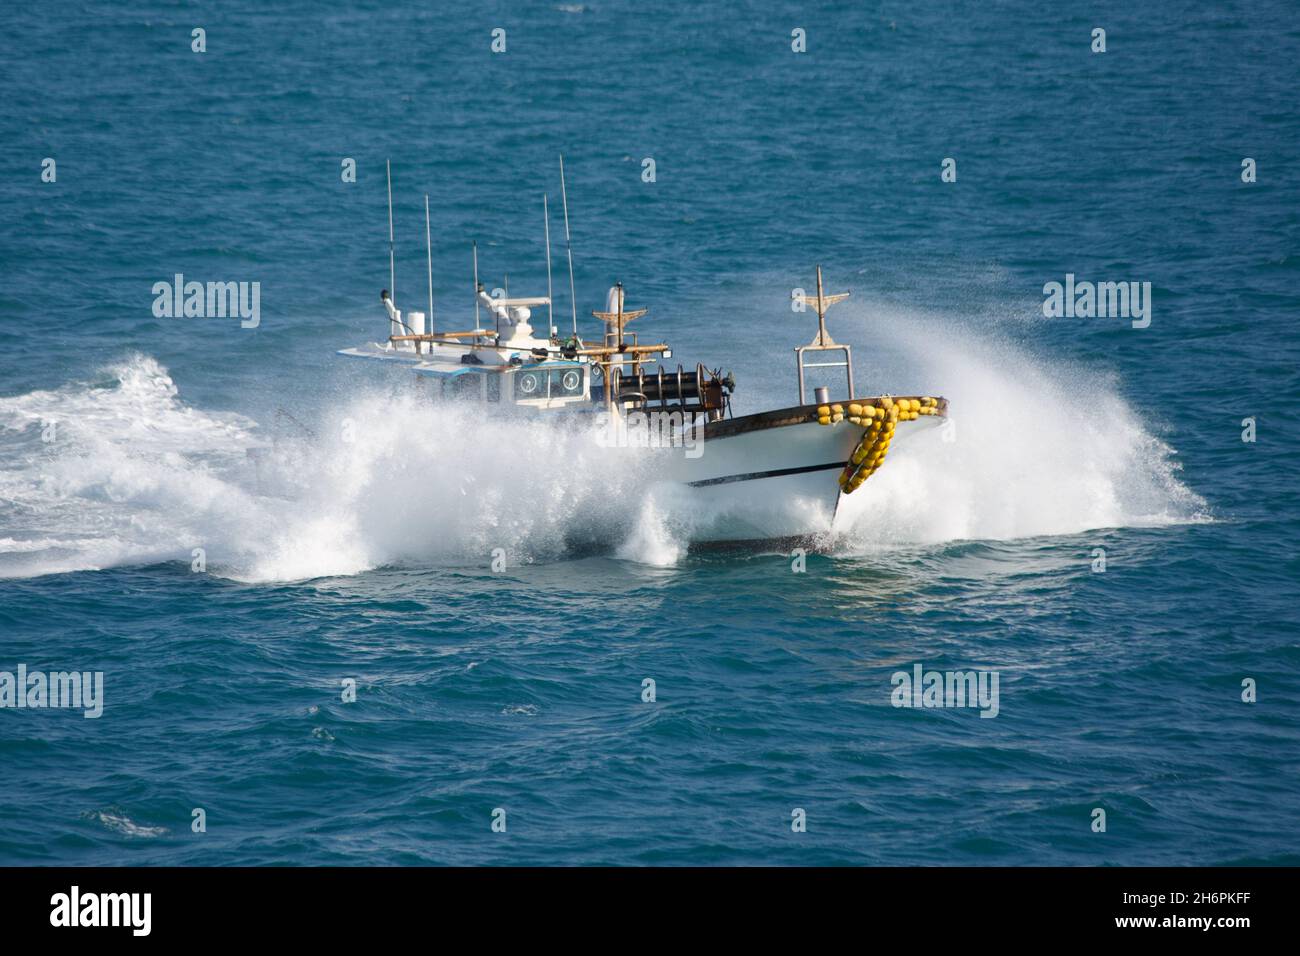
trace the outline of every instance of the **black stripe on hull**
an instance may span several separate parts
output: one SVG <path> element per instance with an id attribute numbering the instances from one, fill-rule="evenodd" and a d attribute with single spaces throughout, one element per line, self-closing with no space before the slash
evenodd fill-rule
<path id="1" fill-rule="evenodd" d="M 741 474 L 688 482 L 689 487 L 700 487 L 801 474 L 818 471 L 843 468 L 846 463 L 842 461 L 827 464 L 807 466 Z"/>
<path id="2" fill-rule="evenodd" d="M 830 553 L 834 540 L 830 532 L 821 532 L 798 535 L 764 538 L 705 541 L 691 541 L 686 549 L 692 554 L 760 554 L 774 550 L 788 552 L 798 547 L 802 547 L 809 553 Z"/>

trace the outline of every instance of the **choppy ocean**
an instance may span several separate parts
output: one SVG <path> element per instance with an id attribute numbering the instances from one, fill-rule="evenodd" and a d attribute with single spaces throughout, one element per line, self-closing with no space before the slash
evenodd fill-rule
<path id="1" fill-rule="evenodd" d="M 1300 279 L 1300 19 L 1293 4 L 863 4 L 385 3 L 40 4 L 5 11 L 0 58 L 0 670 L 103 672 L 102 712 L 0 707 L 0 864 L 1300 864 L 1300 562 L 1296 558 Z M 638 329 L 673 343 L 676 358 L 735 371 L 737 414 L 794 403 L 793 353 L 815 330 L 789 303 L 820 262 L 833 289 L 855 293 L 829 316 L 833 335 L 854 345 L 860 391 L 943 394 L 958 435 L 894 457 L 854 498 L 851 531 L 797 574 L 786 552 L 694 553 L 690 525 L 635 467 L 610 474 L 574 435 L 426 407 L 394 379 L 333 354 L 384 333 L 377 291 L 388 284 L 385 160 L 393 161 L 398 301 L 417 309 L 425 294 L 424 194 L 431 204 L 435 316 L 444 329 L 472 320 L 471 240 L 487 282 L 534 295 L 545 289 L 540 197 L 559 207 L 558 153 L 566 159 L 579 313 L 600 307 L 614 279 L 651 310 Z M 154 317 L 152 285 L 178 274 L 201 281 L 259 282 L 260 320 Z M 914 669 L 997 672 L 999 711 L 894 707 L 892 675 Z M 1151 283 L 1151 321 L 1043 316 L 1044 284 L 1077 280 Z M 559 316 L 569 313 L 560 224 L 553 219 Z"/>

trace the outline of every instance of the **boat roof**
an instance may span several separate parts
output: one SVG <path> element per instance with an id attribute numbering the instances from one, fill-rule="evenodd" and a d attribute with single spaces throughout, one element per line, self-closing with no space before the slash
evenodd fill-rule
<path id="1" fill-rule="evenodd" d="M 450 379 L 464 374 L 475 373 L 486 374 L 490 373 L 501 374 L 509 372 L 551 368 L 583 368 L 586 363 L 577 361 L 557 360 L 549 360 L 543 363 L 532 363 L 517 365 L 491 364 L 474 365 L 446 362 L 428 362 L 416 365 L 412 369 L 416 374 L 446 379 Z"/>

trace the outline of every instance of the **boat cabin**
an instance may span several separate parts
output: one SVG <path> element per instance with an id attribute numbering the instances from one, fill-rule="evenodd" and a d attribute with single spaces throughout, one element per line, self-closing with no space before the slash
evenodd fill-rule
<path id="1" fill-rule="evenodd" d="M 413 371 L 438 398 L 456 400 L 511 405 L 539 410 L 554 410 L 569 406 L 590 404 L 590 366 L 583 362 L 562 360 L 527 364 L 479 365 L 431 361 L 413 367 Z"/>

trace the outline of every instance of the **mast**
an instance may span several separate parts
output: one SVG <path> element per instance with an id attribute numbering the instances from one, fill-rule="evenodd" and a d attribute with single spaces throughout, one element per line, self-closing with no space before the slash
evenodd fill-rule
<path id="1" fill-rule="evenodd" d="M 494 308 L 494 325 L 496 334 L 499 341 L 500 331 L 500 321 L 501 315 L 497 308 Z M 503 282 L 503 298 L 509 300 L 508 281 L 508 273 L 505 272 Z"/>
<path id="2" fill-rule="evenodd" d="M 576 311 L 576 297 L 568 212 L 567 207 L 567 193 L 565 181 L 563 157 L 560 153 L 560 167 L 565 229 L 566 249 L 567 253 L 571 295 L 572 321 L 572 332 L 575 339 L 578 334 Z"/>
<path id="3" fill-rule="evenodd" d="M 427 332 L 433 334 L 433 299 L 432 276 L 431 243 L 429 204 L 429 198 L 427 192 L 425 196 L 426 218 L 426 243 L 428 278 L 428 296 L 429 308 Z"/>
<path id="4" fill-rule="evenodd" d="M 624 326 L 624 318 L 623 311 L 624 297 L 622 284 L 621 281 L 615 283 L 618 290 L 617 315 L 617 320 L 616 324 L 617 332 L 617 344 L 621 353 L 624 342 L 623 336 Z"/>
<path id="5" fill-rule="evenodd" d="M 599 354 L 603 360 L 599 364 L 604 374 L 604 392 L 607 411 L 614 411 L 614 396 L 612 386 L 612 377 L 615 364 L 622 368 L 624 354 L 630 354 L 635 369 L 639 369 L 641 354 L 656 351 L 656 347 L 642 347 L 634 346 L 629 349 L 625 344 L 624 330 L 627 324 L 647 314 L 647 309 L 626 310 L 624 306 L 624 288 L 621 282 L 617 282 L 611 292 L 615 299 L 613 311 L 593 311 L 591 315 L 605 323 L 605 327 L 602 347 L 597 350 L 584 352 L 583 354 Z"/>
<path id="6" fill-rule="evenodd" d="M 798 379 L 799 399 L 801 405 L 805 403 L 805 368 L 830 368 L 839 367 L 845 369 L 850 399 L 855 396 L 851 352 L 850 346 L 837 344 L 828 333 L 825 324 L 825 314 L 829 307 L 849 297 L 850 293 L 843 293 L 827 295 L 824 291 L 821 268 L 819 264 L 816 268 L 817 284 L 817 294 L 814 301 L 805 295 L 803 300 L 805 305 L 814 304 L 819 320 L 818 333 L 810 344 L 795 348 Z M 805 364 L 805 353 L 809 351 L 840 351 L 844 357 L 844 362 L 832 362 Z"/>
<path id="7" fill-rule="evenodd" d="M 478 294 L 479 290 L 477 244 L 475 239 L 472 243 L 473 255 L 474 300 L 475 308 L 475 330 L 481 328 L 479 298 Z"/>
<path id="8" fill-rule="evenodd" d="M 553 322 L 551 250 L 549 235 L 549 222 L 548 197 L 544 194 L 543 198 L 546 250 L 548 314 L 548 339 L 553 333 L 555 327 Z"/>
<path id="9" fill-rule="evenodd" d="M 389 289 L 390 297 L 395 305 L 395 268 L 394 247 L 393 214 L 391 186 L 391 160 L 386 160 L 388 204 L 389 237 L 390 257 L 390 284 Z"/>
<path id="10" fill-rule="evenodd" d="M 826 331 L 824 319 L 826 306 L 823 299 L 823 283 L 821 266 L 818 264 L 816 268 L 817 292 L 817 310 L 819 321 L 819 342 L 824 342 L 826 339 Z"/>
<path id="11" fill-rule="evenodd" d="M 813 341 L 812 346 L 838 348 L 838 344 L 830 337 L 825 326 L 825 314 L 829 307 L 849 297 L 849 293 L 826 295 L 823 290 L 822 273 L 820 264 L 816 267 L 817 283 L 817 292 L 815 307 L 819 320 L 819 329 L 817 337 Z M 809 301 L 805 295 L 805 304 Z"/>

